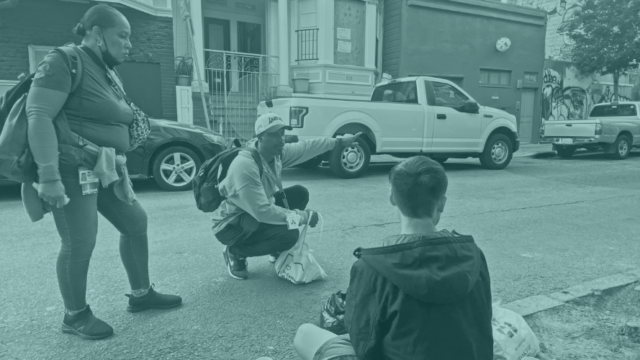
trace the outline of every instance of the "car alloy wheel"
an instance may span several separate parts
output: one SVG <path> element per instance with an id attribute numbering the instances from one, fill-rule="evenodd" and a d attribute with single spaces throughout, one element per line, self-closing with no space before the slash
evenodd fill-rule
<path id="1" fill-rule="evenodd" d="M 179 187 L 189 184 L 195 176 L 197 171 L 195 162 L 189 155 L 182 153 L 175 153 L 168 155 L 162 160 L 161 171 L 161 175 L 164 181 L 172 186 Z"/>
<path id="2" fill-rule="evenodd" d="M 153 165 L 153 175 L 158 185 L 165 190 L 174 191 L 179 191 L 191 189 L 192 181 L 196 175 L 201 164 L 200 158 L 192 150 L 185 147 L 175 146 L 163 150 L 156 156 Z"/>

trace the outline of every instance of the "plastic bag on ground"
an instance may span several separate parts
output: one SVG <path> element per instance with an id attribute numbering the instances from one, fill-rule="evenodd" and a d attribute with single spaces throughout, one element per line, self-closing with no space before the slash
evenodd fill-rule
<path id="1" fill-rule="evenodd" d="M 306 242 L 306 236 L 312 216 L 309 216 L 308 222 L 300 232 L 299 238 L 296 244 L 289 250 L 282 253 L 275 262 L 275 268 L 278 275 L 282 278 L 290 281 L 295 284 L 309 283 L 316 280 L 324 279 L 328 276 L 312 255 Z M 318 214 L 322 223 L 320 234 L 320 239 L 322 236 L 322 230 L 324 223 L 320 214 Z"/>
<path id="2" fill-rule="evenodd" d="M 526 357 L 534 357 L 538 355 L 540 351 L 539 341 L 529 326 L 521 315 L 511 310 L 501 307 L 499 303 L 493 304 L 493 314 L 492 323 L 494 343 L 494 355 L 493 360 L 521 360 Z"/>

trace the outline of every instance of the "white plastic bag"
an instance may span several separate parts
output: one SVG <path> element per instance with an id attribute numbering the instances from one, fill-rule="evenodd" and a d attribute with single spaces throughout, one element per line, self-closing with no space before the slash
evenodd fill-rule
<path id="1" fill-rule="evenodd" d="M 534 357 L 537 356 L 540 350 L 539 341 L 529 326 L 521 315 L 511 310 L 502 307 L 498 303 L 493 305 L 493 316 L 492 321 L 494 344 L 494 355 L 493 360 L 520 360 L 528 356 Z"/>
<path id="2" fill-rule="evenodd" d="M 275 267 L 277 275 L 296 284 L 309 283 L 315 280 L 325 279 L 327 276 L 325 272 L 312 255 L 306 242 L 306 235 L 312 215 L 312 213 L 307 223 L 301 231 L 297 242 L 294 247 L 287 251 L 282 253 L 275 262 Z M 318 214 L 322 223 L 320 234 L 320 239 L 322 236 L 322 229 L 324 224 L 321 216 Z"/>

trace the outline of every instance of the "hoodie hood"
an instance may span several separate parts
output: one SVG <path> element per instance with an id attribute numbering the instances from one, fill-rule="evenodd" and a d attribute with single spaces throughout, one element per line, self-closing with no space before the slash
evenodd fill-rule
<path id="1" fill-rule="evenodd" d="M 406 294 L 421 301 L 428 303 L 445 304 L 458 301 L 465 297 L 474 287 L 479 277 L 482 264 L 484 260 L 482 253 L 471 236 L 456 236 L 435 238 L 417 235 L 415 241 L 396 245 L 359 250 L 360 259 L 370 266 L 377 272 L 399 288 Z"/>

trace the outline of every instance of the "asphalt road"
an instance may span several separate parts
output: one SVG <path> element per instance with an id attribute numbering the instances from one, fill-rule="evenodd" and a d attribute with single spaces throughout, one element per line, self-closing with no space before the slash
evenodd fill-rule
<path id="1" fill-rule="evenodd" d="M 296 359 L 291 343 L 300 323 L 318 321 L 320 307 L 331 292 L 347 288 L 350 265 L 355 261 L 352 252 L 356 247 L 379 246 L 381 238 L 399 231 L 393 209 L 388 202 L 387 174 L 391 164 L 373 165 L 365 177 L 353 180 L 335 179 L 327 168 L 312 170 L 289 170 L 285 172 L 285 185 L 302 184 L 311 191 L 310 207 L 324 214 L 325 224 L 322 240 L 317 227 L 309 234 L 309 242 L 316 258 L 329 275 L 327 280 L 302 286 L 291 284 L 277 277 L 266 257 L 249 259 L 250 279 L 245 281 L 234 280 L 227 275 L 219 244 L 210 233 L 208 216 L 196 210 L 191 193 L 165 193 L 150 183 L 136 183 L 135 188 L 150 217 L 151 275 L 158 291 L 183 295 L 184 307 L 167 311 L 150 311 L 134 314 L 126 312 L 128 286 L 118 253 L 118 233 L 101 218 L 98 242 L 90 267 L 88 300 L 95 314 L 115 327 L 115 335 L 110 339 L 91 342 L 60 332 L 63 310 L 54 273 L 59 240 L 50 215 L 38 223 L 30 223 L 21 205 L 19 188 L 0 188 L 0 274 L 0 359 L 188 359 L 253 360 L 261 356 L 270 356 L 275 360 Z M 555 291 L 581 282 L 631 269 L 640 266 L 640 225 L 636 209 L 639 203 L 640 153 L 634 153 L 626 161 L 612 161 L 599 154 L 578 155 L 569 160 L 554 158 L 515 158 L 506 171 L 486 171 L 474 160 L 454 160 L 445 165 L 450 181 L 447 206 L 440 227 L 472 235 L 485 253 L 491 274 L 493 297 L 507 302 L 533 295 Z"/>

